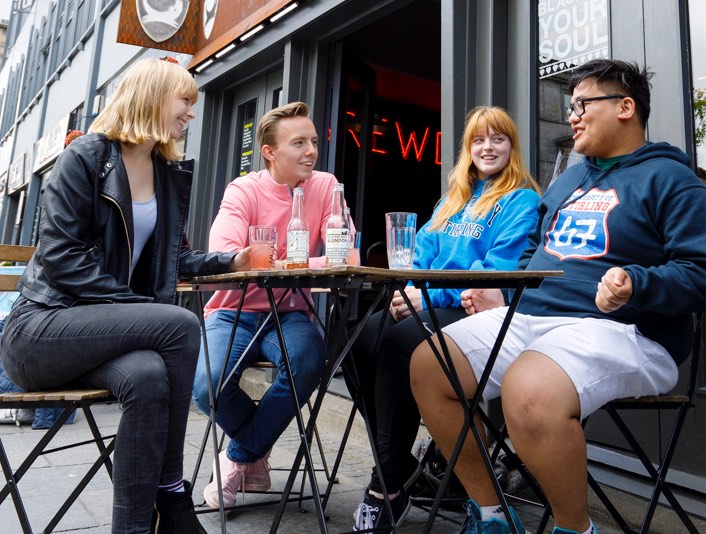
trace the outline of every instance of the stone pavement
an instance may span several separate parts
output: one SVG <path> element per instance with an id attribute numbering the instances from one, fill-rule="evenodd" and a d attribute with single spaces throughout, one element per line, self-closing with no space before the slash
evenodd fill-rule
<path id="1" fill-rule="evenodd" d="M 33 526 L 36 532 L 44 526 L 84 472 L 86 462 L 91 462 L 96 449 L 91 445 L 59 452 L 40 458 L 19 484 Z M 329 533 L 349 532 L 352 527 L 352 515 L 369 480 L 371 456 L 362 422 L 358 419 L 355 424 L 327 508 Z M 59 524 L 55 532 L 69 532 L 79 534 L 109 534 L 112 492 L 111 483 L 105 471 L 101 470 Z M 351 401 L 335 394 L 328 394 L 319 421 L 319 427 L 327 461 L 332 465 Z M 274 446 L 271 458 L 273 489 L 282 489 L 299 443 L 296 427 L 294 422 Z M 226 520 L 228 533 L 267 533 L 276 507 L 269 505 L 235 511 Z M 0 425 L 0 433 L 13 465 L 42 436 L 42 431 L 34 431 L 28 426 Z M 287 506 L 279 532 L 291 534 L 311 534 L 320 530 L 311 501 L 303 501 L 304 514 L 300 512 L 295 502 Z M 194 408 L 190 415 L 185 451 L 185 478 L 191 478 L 207 419 Z M 114 404 L 94 407 L 96 418 L 104 434 L 115 432 L 119 419 L 119 407 Z M 74 425 L 67 426 L 57 435 L 58 444 L 91 438 L 85 419 L 80 413 Z M 21 534 L 10 497 L 0 507 L 0 534 Z M 674 522 L 674 516 L 669 510 L 659 509 L 650 532 L 668 534 L 683 531 Z M 512 501 L 528 531 L 535 531 L 542 511 L 534 505 Z M 645 502 L 620 492 L 612 491 L 630 521 L 635 521 Z M 437 518 L 433 532 L 441 534 L 458 532 L 462 514 L 445 511 L 444 518 Z M 421 532 L 427 515 L 424 510 L 413 507 L 399 532 L 406 534 Z M 210 446 L 195 483 L 194 499 L 200 503 L 203 489 L 209 480 L 213 456 Z M 602 534 L 616 534 L 620 531 L 607 519 L 603 510 L 592 498 L 592 515 Z M 199 516 L 209 534 L 221 533 L 218 514 L 208 513 Z M 248 377 L 249 388 L 263 388 L 262 371 L 251 370 L 253 374 Z M 261 501 L 265 496 L 246 493 L 245 503 Z M 695 523 L 701 532 L 706 532 L 706 521 L 699 520 Z M 320 473 L 319 482 L 323 492 L 326 481 L 324 475 Z M 318 465 L 318 454 L 314 452 L 314 458 Z"/>

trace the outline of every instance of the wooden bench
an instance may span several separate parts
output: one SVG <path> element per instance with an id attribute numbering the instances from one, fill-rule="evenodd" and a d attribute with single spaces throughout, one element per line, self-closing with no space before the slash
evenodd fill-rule
<path id="1" fill-rule="evenodd" d="M 103 389 L 68 389 L 58 390 L 0 393 L 0 409 L 16 409 L 63 408 L 63 412 L 45 432 L 39 441 L 25 456 L 20 466 L 13 470 L 0 433 L 0 464 L 6 484 L 0 490 L 0 505 L 11 494 L 18 519 L 25 534 L 29 534 L 33 532 L 19 489 L 18 484 L 37 459 L 43 455 L 93 443 L 97 446 L 98 456 L 89 469 L 49 522 L 42 532 L 51 532 L 103 465 L 112 481 L 112 463 L 110 456 L 114 448 L 114 435 L 102 436 L 91 409 L 95 403 L 115 400 L 110 391 Z M 60 447 L 48 448 L 52 441 L 73 411 L 80 409 L 84 415 L 94 439 L 72 443 Z M 34 251 L 34 247 L 0 245 L 0 263 L 21 263 L 29 261 Z M 0 266 L 0 292 L 13 292 L 20 275 L 17 270 L 8 268 L 5 273 Z"/>

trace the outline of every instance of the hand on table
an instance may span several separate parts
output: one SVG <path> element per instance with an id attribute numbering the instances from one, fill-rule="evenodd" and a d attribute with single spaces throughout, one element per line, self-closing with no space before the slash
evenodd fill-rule
<path id="1" fill-rule="evenodd" d="M 463 291 L 461 294 L 461 306 L 469 316 L 484 311 L 503 306 L 505 305 L 504 298 L 500 289 L 489 289 L 485 288 L 481 289 L 474 288 Z"/>
<path id="2" fill-rule="evenodd" d="M 595 302 L 600 311 L 607 313 L 615 311 L 627 303 L 631 297 L 633 292 L 632 282 L 627 272 L 621 268 L 617 267 L 612 267 L 603 276 L 597 287 Z"/>
<path id="3" fill-rule="evenodd" d="M 393 319 L 398 322 L 411 315 L 411 311 L 408 307 L 399 291 L 395 291 L 389 309 Z M 409 299 L 414 309 L 419 312 L 423 310 L 421 290 L 411 286 L 405 287 L 405 292 Z"/>

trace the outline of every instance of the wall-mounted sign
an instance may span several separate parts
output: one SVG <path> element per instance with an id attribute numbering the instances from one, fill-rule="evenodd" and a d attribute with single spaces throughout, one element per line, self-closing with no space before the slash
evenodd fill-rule
<path id="1" fill-rule="evenodd" d="M 23 187 L 26 183 L 25 178 L 25 153 L 22 153 L 10 166 L 8 172 L 8 194 L 12 194 Z"/>
<path id="2" fill-rule="evenodd" d="M 136 0 L 136 8 L 139 22 L 142 28 L 149 37 L 156 42 L 160 43 L 172 37 L 181 27 L 184 22 L 190 4 L 190 0 Z"/>
<path id="3" fill-rule="evenodd" d="M 239 176 L 244 176 L 252 171 L 253 163 L 254 138 L 255 130 L 256 99 L 243 105 L 242 118 L 241 138 L 240 143 L 240 153 Z"/>
<path id="4" fill-rule="evenodd" d="M 120 15 L 116 42 L 183 53 L 192 54 L 196 49 L 196 36 L 202 0 L 135 0 L 121 2 Z"/>
<path id="5" fill-rule="evenodd" d="M 608 0 L 542 0 L 538 2 L 539 32 L 539 78 L 543 79 L 572 69 L 592 59 L 609 57 L 609 45 Z"/>
<path id="6" fill-rule="evenodd" d="M 44 167 L 52 162 L 61 152 L 64 149 L 65 139 L 68 129 L 70 114 L 68 114 L 63 118 L 41 138 L 35 143 L 35 157 L 31 172 L 36 173 Z"/>
<path id="7" fill-rule="evenodd" d="M 195 56 L 189 68 L 196 65 L 232 43 L 239 37 L 268 20 L 294 2 L 289 0 L 136 0 L 137 1 L 122 1 L 118 28 L 117 41 L 122 43 L 183 53 Z"/>

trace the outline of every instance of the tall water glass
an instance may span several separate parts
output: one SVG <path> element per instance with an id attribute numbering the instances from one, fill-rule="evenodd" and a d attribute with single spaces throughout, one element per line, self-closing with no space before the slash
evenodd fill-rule
<path id="1" fill-rule="evenodd" d="M 390 269 L 411 269 L 413 265 L 414 252 L 416 232 L 416 224 L 417 214 L 409 212 L 390 212 L 385 214 L 386 224 L 386 237 L 388 264 Z"/>

